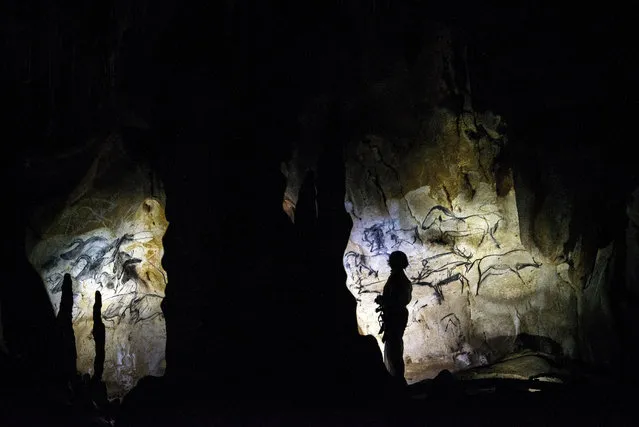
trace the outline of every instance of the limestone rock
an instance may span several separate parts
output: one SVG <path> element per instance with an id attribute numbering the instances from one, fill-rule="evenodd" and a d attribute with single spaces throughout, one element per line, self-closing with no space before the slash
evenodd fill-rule
<path id="1" fill-rule="evenodd" d="M 147 375 L 163 375 L 166 332 L 164 318 L 160 305 L 164 297 L 167 277 L 161 263 L 163 252 L 162 238 L 168 226 L 164 213 L 164 194 L 149 170 L 131 161 L 127 156 L 117 135 L 106 141 L 84 178 L 51 222 L 42 228 L 40 238 L 29 251 L 29 259 L 43 279 L 56 314 L 59 310 L 61 286 L 64 274 L 69 273 L 73 280 L 73 325 L 76 339 L 77 357 L 77 368 L 80 373 L 93 374 L 95 346 L 92 334 L 93 323 L 92 312 L 96 289 L 103 295 L 102 318 L 106 328 L 106 353 L 103 379 L 111 397 L 124 394 L 134 386 L 138 379 Z"/>
<path id="2" fill-rule="evenodd" d="M 577 357 L 582 349 L 586 314 L 595 325 L 607 311 L 587 309 L 597 298 L 584 290 L 588 283 L 605 293 L 607 276 L 592 270 L 597 248 L 573 227 L 574 203 L 559 176 L 542 176 L 539 183 L 528 181 L 508 163 L 508 141 L 505 122 L 495 112 L 474 110 L 464 50 L 446 30 L 434 26 L 424 37 L 424 45 L 413 67 L 408 67 L 399 60 L 386 75 L 372 76 L 370 84 L 347 100 L 334 101 L 342 107 L 338 114 L 342 127 L 348 127 L 349 142 L 345 146 L 346 180 L 345 208 L 354 223 L 342 262 L 348 275 L 347 286 L 357 300 L 357 317 L 360 334 L 375 336 L 382 350 L 376 300 L 391 272 L 387 264 L 388 254 L 399 249 L 407 254 L 410 264 L 405 272 L 413 283 L 413 298 L 408 307 L 409 321 L 404 336 L 404 355 L 408 383 L 432 377 L 445 368 L 452 371 L 490 364 L 517 349 L 517 336 L 527 335 L 556 344 L 562 356 Z M 305 169 L 315 169 L 308 154 L 294 157 L 287 168 L 289 183 L 286 195 L 288 213 L 294 216 L 295 193 Z M 314 110 L 301 115 L 304 134 L 318 134 L 325 103 L 320 97 Z M 331 126 L 327 113 L 323 122 Z M 607 265 L 604 256 L 599 264 Z"/>
<path id="3" fill-rule="evenodd" d="M 556 367 L 552 360 L 548 358 L 545 354 L 528 351 L 512 354 L 491 365 L 479 367 L 459 372 L 454 376 L 458 379 L 467 380 L 492 379 L 497 378 L 501 379 L 528 380 L 536 379 L 540 381 L 557 382 L 562 382 L 561 377 L 569 374 L 566 370 Z"/>
<path id="4" fill-rule="evenodd" d="M 379 328 L 374 300 L 382 290 L 390 271 L 386 263 L 389 252 L 402 249 L 409 256 L 410 264 L 406 272 L 413 282 L 413 299 L 409 306 L 409 322 L 404 337 L 407 369 L 414 382 L 425 378 L 430 364 L 451 369 L 488 362 L 508 352 L 520 333 L 541 334 L 560 342 L 567 355 L 574 351 L 575 297 L 573 290 L 561 277 L 556 264 L 535 248 L 524 248 L 519 238 L 519 226 L 514 187 L 499 196 L 495 176 L 486 172 L 493 170 L 494 157 L 499 151 L 498 143 L 467 137 L 479 133 L 472 118 L 461 120 L 462 132 L 444 123 L 459 123 L 459 118 L 449 112 L 440 111 L 435 115 L 447 145 L 444 150 L 430 141 L 416 140 L 395 149 L 394 141 L 374 135 L 353 143 L 347 161 L 347 201 L 354 224 L 344 258 L 344 266 L 349 274 L 348 286 L 358 300 L 358 320 L 363 333 L 377 336 Z M 444 159 L 439 165 L 428 158 Z M 492 157 L 484 156 L 485 150 L 494 153 Z"/>
<path id="5" fill-rule="evenodd" d="M 567 239 L 566 220 L 557 225 L 553 212 L 532 221 L 534 227 L 548 233 L 541 248 L 532 243 L 526 246 L 521 241 L 518 209 L 512 171 L 498 159 L 507 142 L 502 119 L 494 113 L 473 111 L 466 83 L 454 87 L 430 83 L 432 87 L 425 91 L 433 105 L 425 111 L 412 111 L 423 130 L 412 135 L 393 136 L 393 132 L 377 129 L 352 142 L 347 149 L 347 207 L 354 224 L 344 258 L 344 266 L 348 273 L 347 285 L 358 300 L 357 316 L 362 333 L 378 336 L 379 326 L 374 299 L 381 292 L 390 272 L 386 260 L 393 250 L 403 250 L 411 262 L 405 273 L 413 282 L 413 298 L 409 306 L 409 323 L 404 334 L 406 370 L 409 382 L 421 380 L 444 368 L 452 370 L 489 363 L 512 350 L 517 336 L 523 333 L 545 336 L 559 343 L 566 354 L 574 354 L 577 313 L 575 290 L 562 277 L 565 267 L 559 267 L 555 248 Z M 444 42 L 425 54 L 423 66 L 439 72 L 434 81 L 451 81 L 446 66 L 457 53 Z"/>

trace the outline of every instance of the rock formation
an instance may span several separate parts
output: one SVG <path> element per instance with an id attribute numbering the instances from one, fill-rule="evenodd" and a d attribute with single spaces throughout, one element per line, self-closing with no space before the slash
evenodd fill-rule
<path id="1" fill-rule="evenodd" d="M 532 143 L 519 150 L 538 173 L 539 186 L 508 160 L 510 142 L 498 107 L 495 114 L 474 105 L 469 80 L 483 75 L 467 68 L 463 44 L 447 31 L 425 20 L 442 17 L 413 4 L 326 2 L 318 9 L 241 5 L 229 1 L 211 14 L 174 13 L 173 6 L 117 8 L 115 13 L 53 7 L 41 13 L 53 19 L 43 34 L 38 20 L 10 33 L 12 67 L 7 68 L 16 137 L 7 140 L 33 145 L 16 163 L 30 179 L 11 189 L 28 195 L 15 198 L 18 211 L 48 195 L 50 188 L 68 192 L 56 179 L 75 175 L 59 164 L 90 165 L 66 149 L 100 130 L 122 126 L 145 127 L 120 104 L 132 103 L 152 121 L 148 146 L 139 148 L 147 160 L 155 157 L 170 196 L 169 270 L 174 284 L 165 303 L 170 331 L 169 362 L 177 377 L 202 378 L 206 369 L 216 373 L 207 377 L 227 397 L 231 385 L 240 393 L 258 383 L 272 396 L 273 365 L 288 371 L 286 384 L 297 383 L 299 368 L 320 365 L 314 341 L 330 347 L 336 361 L 367 353 L 375 338 L 365 337 L 359 354 L 348 334 L 359 326 L 360 333 L 377 337 L 378 325 L 373 301 L 389 274 L 385 256 L 397 248 L 409 254 L 415 291 L 406 338 L 406 362 L 411 383 L 446 368 L 453 370 L 491 362 L 518 345 L 516 337 L 526 334 L 556 343 L 562 354 L 590 361 L 613 361 L 606 341 L 613 329 L 608 293 L 615 281 L 618 241 L 610 245 L 610 230 L 581 236 L 588 229 L 616 223 L 606 217 L 616 210 L 602 205 L 623 179 L 601 180 L 600 154 L 609 151 L 608 164 L 632 166 L 632 158 L 607 149 L 620 136 L 624 105 L 631 105 L 614 57 L 624 51 L 609 48 L 583 58 L 599 57 L 598 65 L 565 67 L 564 55 L 572 45 L 552 35 L 530 37 L 527 25 L 507 49 L 500 40 L 522 21 L 491 17 L 492 26 L 466 9 L 467 20 L 479 24 L 470 37 L 492 34 L 496 41 L 474 45 L 491 82 L 485 92 L 526 82 L 506 98 L 537 107 L 510 111 Z M 65 202 L 42 209 L 27 254 L 45 281 L 54 309 L 58 311 L 61 277 L 70 272 L 75 290 L 74 321 L 79 371 L 94 373 L 93 305 L 95 292 L 100 291 L 106 340 L 104 378 L 112 395 L 127 391 L 140 376 L 163 372 L 165 328 L 160 305 L 167 279 L 161 264 L 165 226 L 163 193 L 150 172 L 127 160 L 116 137 L 101 150 L 84 178 Z M 565 100 L 583 92 L 598 97 L 595 81 L 606 81 L 605 92 L 622 94 L 626 104 L 613 105 L 603 97 L 588 105 L 593 123 L 604 113 L 604 149 L 590 151 L 588 166 L 573 169 L 594 177 L 565 189 L 545 165 L 560 170 L 574 152 L 588 151 L 567 126 L 542 143 L 568 115 L 580 125 L 588 122 Z M 299 248 L 281 235 L 280 219 L 267 204 L 278 203 L 272 172 L 283 156 L 276 154 L 297 130 L 290 119 L 301 112 L 298 155 L 284 168 L 289 180 L 283 207 L 307 236 Z M 312 218 L 306 224 L 296 212 L 297 195 L 307 168 L 319 171 Z M 345 147 L 345 177 L 331 164 L 319 169 L 315 163 L 329 140 Z M 333 313 L 346 345 L 336 347 L 324 325 L 327 312 Z M 628 269 L 636 258 L 636 218 L 628 227 Z M 555 76 L 554 85 L 528 84 L 530 69 Z M 552 56 L 519 46 L 523 40 L 547 48 L 538 39 L 557 46 Z M 356 301 L 332 293 L 343 276 Z M 511 56 L 526 72 L 519 79 L 504 69 Z M 67 159 L 45 167 L 31 151 Z M 5 322 L 8 346 L 15 349 L 16 323 Z M 10 298 L 3 300 L 5 313 L 28 312 Z M 336 177 L 346 186 L 345 211 L 341 211 L 342 186 L 320 184 Z M 297 364 L 272 351 L 256 360 L 255 349 L 278 348 Z M 599 180 L 599 196 L 579 199 L 571 189 L 589 193 Z M 267 330 L 286 330 L 277 343 L 255 325 Z M 579 40 L 600 41 L 600 32 L 578 33 Z M 628 294 L 636 295 L 635 274 L 629 271 Z M 223 25 L 211 25 L 211 17 L 231 16 Z M 563 137 L 578 141 L 556 150 Z M 348 230 L 346 211 L 354 223 L 347 245 Z M 38 358 L 40 346 L 32 346 L 30 361 Z M 6 283 L 26 283 L 18 273 Z M 490 106 L 501 98 L 496 95 L 483 100 Z M 336 121 L 343 129 L 326 131 Z M 323 204 L 326 193 L 338 199 Z M 166 151 L 161 140 L 176 144 Z M 27 324 L 29 340 L 38 341 Z M 524 114 L 537 109 L 551 114 Z M 591 42 L 579 45 L 590 53 Z M 312 262 L 294 265 L 305 256 Z M 343 363 L 346 372 L 356 363 Z M 256 27 L 264 36 L 252 37 Z"/>
<path id="2" fill-rule="evenodd" d="M 102 295 L 101 315 L 105 328 L 106 342 L 103 378 L 111 396 L 120 395 L 133 387 L 139 378 L 148 375 L 163 375 L 166 332 L 163 314 L 160 305 L 164 296 L 167 277 L 161 263 L 163 252 L 162 238 L 168 225 L 164 215 L 164 196 L 160 187 L 149 170 L 137 165 L 128 158 L 118 137 L 114 135 L 106 140 L 84 178 L 59 210 L 49 212 L 52 219 L 42 226 L 39 237 L 28 251 L 29 260 L 39 272 L 47 288 L 55 313 L 60 309 L 61 286 L 66 272 L 73 278 L 73 325 L 76 341 L 78 372 L 94 375 L 95 341 L 92 332 L 94 328 L 93 313 L 96 291 Z"/>
<path id="3" fill-rule="evenodd" d="M 505 123 L 497 113 L 474 110 L 464 49 L 447 30 L 434 26 L 424 37 L 424 46 L 412 67 L 399 60 L 397 66 L 342 104 L 341 115 L 353 126 L 350 141 L 345 147 L 346 179 L 346 208 L 354 223 L 343 259 L 348 288 L 357 299 L 357 320 L 362 334 L 375 336 L 382 348 L 375 298 L 381 291 L 391 271 L 386 262 L 391 251 L 400 250 L 409 255 L 410 267 L 405 271 L 413 283 L 413 298 L 409 306 L 409 322 L 404 336 L 407 379 L 411 382 L 434 376 L 442 369 L 456 370 L 491 363 L 513 350 L 521 333 L 536 336 L 558 344 L 555 350 L 565 357 L 577 357 L 589 352 L 587 342 L 610 325 L 606 296 L 612 247 L 601 248 L 595 261 L 581 247 L 580 239 L 570 242 L 571 205 L 558 186 L 531 216 L 522 196 L 535 190 L 515 185 L 514 173 L 506 158 L 509 143 Z M 300 169 L 313 166 L 313 154 L 302 160 L 295 156 L 286 169 L 290 182 L 285 197 L 285 210 L 294 217 L 295 194 L 300 182 Z M 605 355 L 594 355 L 585 359 L 602 361 Z M 322 116 L 316 110 L 304 117 Z"/>

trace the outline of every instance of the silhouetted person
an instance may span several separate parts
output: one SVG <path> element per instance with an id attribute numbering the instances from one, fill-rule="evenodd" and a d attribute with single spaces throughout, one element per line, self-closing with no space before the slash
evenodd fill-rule
<path id="1" fill-rule="evenodd" d="M 383 327 L 382 325 L 384 348 L 384 362 L 389 373 L 400 383 L 405 385 L 403 353 L 403 335 L 407 324 L 408 312 L 406 308 L 412 297 L 412 284 L 403 271 L 408 265 L 408 260 L 406 254 L 400 251 L 396 251 L 390 254 L 388 263 L 391 268 L 391 274 L 383 290 L 383 294 L 376 299 L 382 312 Z"/>
<path id="2" fill-rule="evenodd" d="M 101 381 L 104 369 L 105 353 L 105 327 L 101 316 L 102 302 L 101 293 L 98 291 L 95 292 L 95 300 L 93 308 L 93 328 L 92 332 L 94 338 L 96 355 L 94 361 L 94 374 L 93 381 Z"/>
<path id="3" fill-rule="evenodd" d="M 75 343 L 75 338 L 72 321 L 73 298 L 72 281 L 71 277 L 68 273 L 64 275 L 60 307 L 57 318 L 58 329 L 61 337 L 62 355 L 62 371 L 65 381 L 73 383 L 76 375 L 76 363 L 77 355 Z"/>

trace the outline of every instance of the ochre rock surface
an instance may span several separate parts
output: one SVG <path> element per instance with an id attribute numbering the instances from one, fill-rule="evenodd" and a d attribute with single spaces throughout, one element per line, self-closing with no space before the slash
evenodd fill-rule
<path id="1" fill-rule="evenodd" d="M 584 329 L 605 319 L 607 300 L 595 310 L 600 289 L 604 293 L 611 275 L 604 274 L 611 259 L 608 249 L 601 248 L 596 272 L 590 268 L 596 261 L 583 247 L 579 238 L 569 247 L 571 221 L 570 205 L 558 186 L 537 211 L 521 210 L 518 192 L 544 198 L 536 188 L 517 187 L 512 168 L 505 157 L 509 144 L 505 122 L 496 112 L 474 110 L 463 45 L 457 47 L 447 30 L 435 28 L 424 36 L 425 44 L 414 66 L 408 67 L 399 59 L 396 66 L 346 101 L 338 101 L 338 117 L 350 131 L 345 150 L 346 180 L 345 208 L 354 222 L 342 262 L 348 275 L 347 286 L 357 300 L 357 317 L 360 333 L 375 336 L 382 347 L 376 300 L 391 272 L 387 262 L 390 253 L 399 249 L 407 254 L 410 264 L 405 272 L 413 283 L 413 299 L 408 306 L 409 321 L 403 338 L 407 380 L 412 383 L 435 375 L 442 369 L 457 370 L 486 365 L 513 351 L 520 333 L 553 341 L 563 357 L 579 357 L 588 347 L 585 342 L 594 334 Z M 284 203 L 289 216 L 294 217 L 297 188 L 306 169 L 315 169 L 314 154 L 306 145 L 300 147 L 285 169 L 289 180 Z M 303 135 L 319 134 L 332 123 L 321 98 L 302 119 Z"/>
<path id="2" fill-rule="evenodd" d="M 107 140 L 82 181 L 50 223 L 44 229 L 40 238 L 29 252 L 29 259 L 43 279 L 56 314 L 59 309 L 63 276 L 69 272 L 73 282 L 73 324 L 76 342 L 78 373 L 94 374 L 95 345 L 92 334 L 95 291 L 102 293 L 102 319 L 106 328 L 105 364 L 103 377 L 110 396 L 122 395 L 132 388 L 140 378 L 149 375 L 159 376 L 164 373 L 166 334 L 165 321 L 160 305 L 165 295 L 167 276 L 161 265 L 163 253 L 162 238 L 168 226 L 164 213 L 164 194 L 151 172 L 128 158 L 117 135 Z"/>

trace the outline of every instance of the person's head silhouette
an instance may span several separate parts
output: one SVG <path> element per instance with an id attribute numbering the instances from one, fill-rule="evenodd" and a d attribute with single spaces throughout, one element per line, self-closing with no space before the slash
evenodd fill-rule
<path id="1" fill-rule="evenodd" d="M 388 263 L 392 270 L 402 270 L 409 266 L 407 255 L 401 251 L 394 251 L 389 255 Z"/>

